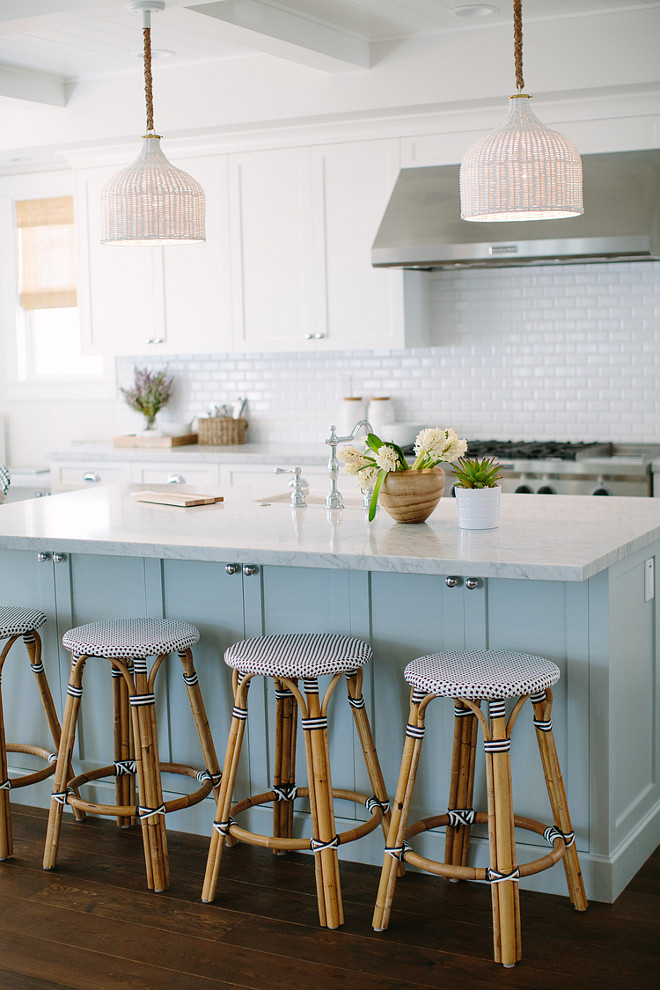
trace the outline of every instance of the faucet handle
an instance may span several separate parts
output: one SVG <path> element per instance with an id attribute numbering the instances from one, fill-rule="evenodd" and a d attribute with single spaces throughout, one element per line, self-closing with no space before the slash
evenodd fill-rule
<path id="1" fill-rule="evenodd" d="M 285 473 L 294 475 L 292 492 L 290 501 L 291 507 L 298 508 L 306 507 L 305 495 L 303 486 L 302 469 L 299 465 L 293 468 L 289 468 L 275 467 L 275 474 L 281 474 Z"/>

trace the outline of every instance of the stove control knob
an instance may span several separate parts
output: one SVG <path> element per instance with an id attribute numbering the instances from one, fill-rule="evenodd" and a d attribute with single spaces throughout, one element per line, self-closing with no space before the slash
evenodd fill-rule
<path id="1" fill-rule="evenodd" d="M 537 494 L 548 495 L 552 494 L 556 494 L 556 491 L 551 485 L 545 484 L 539 487 Z"/>
<path id="2" fill-rule="evenodd" d="M 612 496 L 613 494 L 611 490 L 607 488 L 602 478 L 600 478 L 595 489 L 591 493 L 592 495 L 597 496 Z"/>
<path id="3" fill-rule="evenodd" d="M 532 488 L 527 484 L 521 484 L 515 489 L 515 493 L 532 494 L 533 492 Z"/>

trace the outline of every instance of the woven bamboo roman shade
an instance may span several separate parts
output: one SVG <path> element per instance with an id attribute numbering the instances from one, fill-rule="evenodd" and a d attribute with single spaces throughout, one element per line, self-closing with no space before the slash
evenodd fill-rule
<path id="1" fill-rule="evenodd" d="M 73 196 L 63 196 L 41 199 L 17 201 L 15 206 L 19 245 L 20 270 L 19 275 L 19 299 L 23 309 L 30 310 L 72 307 L 77 306 L 75 238 Z"/>
<path id="2" fill-rule="evenodd" d="M 460 167 L 460 187 L 461 219 L 469 221 L 496 222 L 569 218 L 583 213 L 581 159 L 572 141 L 563 135 L 546 127 L 531 110 L 528 95 L 523 92 L 524 86 L 522 71 L 522 0 L 514 0 L 514 52 L 518 93 L 511 97 L 508 113 L 499 128 L 492 134 L 475 142 L 465 154 Z"/>

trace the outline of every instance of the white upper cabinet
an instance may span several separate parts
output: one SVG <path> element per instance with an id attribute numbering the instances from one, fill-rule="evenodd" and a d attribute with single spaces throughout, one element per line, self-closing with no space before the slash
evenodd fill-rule
<path id="1" fill-rule="evenodd" d="M 199 245 L 153 246 L 109 246 L 100 244 L 100 198 L 102 187 L 115 170 L 101 167 L 77 172 L 77 214 L 80 227 L 80 287 L 86 349 L 108 355 L 343 350 L 416 346 L 427 342 L 423 303 L 426 281 L 418 273 L 372 269 L 370 249 L 399 170 L 399 140 L 387 139 L 319 146 L 242 152 L 225 156 L 200 157 L 176 162 L 203 184 L 206 198 L 206 243 Z"/>
<path id="2" fill-rule="evenodd" d="M 302 349 L 307 342 L 306 335 L 314 332 L 314 260 L 312 249 L 311 157 L 308 148 L 253 152 L 231 156 L 229 181 L 232 239 L 235 349 L 267 351 L 286 349 Z"/>
<path id="3" fill-rule="evenodd" d="M 231 348 L 230 260 L 229 256 L 226 159 L 221 156 L 176 161 L 177 166 L 189 172 L 202 184 L 206 200 L 206 243 L 161 247 L 154 245 L 101 245 L 101 191 L 106 181 L 116 172 L 116 168 L 97 168 L 79 171 L 76 180 L 76 207 L 80 233 L 78 248 L 80 293 L 85 345 L 88 351 L 110 355 L 189 353 L 225 351 Z"/>
<path id="4" fill-rule="evenodd" d="M 289 350 L 306 351 L 387 348 L 417 345 L 427 340 L 422 306 L 411 312 L 423 287 L 417 273 L 373 270 L 370 260 L 371 246 L 399 171 L 398 140 L 376 140 L 307 148 L 257 152 L 231 156 L 230 171 L 235 349 L 267 351 Z M 404 302 L 404 280 L 408 286 Z M 407 321 L 404 304 L 409 308 Z"/>

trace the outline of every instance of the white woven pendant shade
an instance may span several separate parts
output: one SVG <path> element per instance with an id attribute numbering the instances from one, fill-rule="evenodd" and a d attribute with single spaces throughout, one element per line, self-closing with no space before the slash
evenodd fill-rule
<path id="1" fill-rule="evenodd" d="M 581 158 L 573 143 L 563 135 L 546 127 L 532 111 L 526 93 L 510 97 L 509 110 L 501 126 L 492 134 L 475 142 L 467 151 L 460 166 L 460 188 L 461 218 L 468 221 L 499 222 L 566 218 L 583 214 Z"/>
<path id="2" fill-rule="evenodd" d="M 146 244 L 151 243 L 167 244 L 205 242 L 205 197 L 201 186 L 193 177 L 172 165 L 161 150 L 159 136 L 146 134 L 141 153 L 133 164 L 123 169 L 111 178 L 102 191 L 102 229 L 101 242 L 105 244 Z"/>

